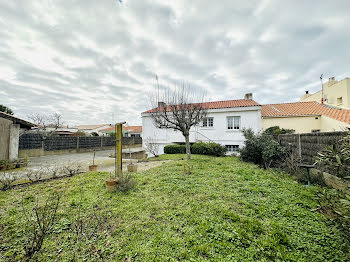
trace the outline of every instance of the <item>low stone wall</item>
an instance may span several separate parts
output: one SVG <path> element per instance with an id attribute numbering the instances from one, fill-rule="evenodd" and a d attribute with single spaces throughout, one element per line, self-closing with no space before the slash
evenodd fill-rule
<path id="1" fill-rule="evenodd" d="M 344 192 L 350 193 L 350 183 L 338 177 L 325 172 L 323 172 L 317 169 L 311 169 L 310 176 L 313 177 L 321 177 L 322 181 L 326 186 L 340 190 Z"/>
<path id="2" fill-rule="evenodd" d="M 48 155 L 70 154 L 75 153 L 80 153 L 105 150 L 111 150 L 115 148 L 112 146 L 109 147 L 87 148 L 75 149 L 68 149 L 56 150 L 46 151 L 42 149 L 35 149 L 19 150 L 19 156 L 20 158 L 29 157 L 38 157 Z"/>
<path id="3" fill-rule="evenodd" d="M 122 153 L 123 160 L 124 159 L 142 159 L 146 158 L 146 154 L 144 150 L 143 151 L 133 152 L 131 154 L 129 153 Z"/>

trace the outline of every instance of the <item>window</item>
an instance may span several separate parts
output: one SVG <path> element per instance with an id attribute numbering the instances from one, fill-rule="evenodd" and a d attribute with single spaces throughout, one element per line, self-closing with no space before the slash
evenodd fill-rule
<path id="1" fill-rule="evenodd" d="M 321 132 L 320 131 L 320 129 L 315 129 L 310 131 L 313 133 Z"/>
<path id="2" fill-rule="evenodd" d="M 227 151 L 230 152 L 238 152 L 239 148 L 239 145 L 226 145 Z"/>
<path id="3" fill-rule="evenodd" d="M 213 117 L 208 117 L 206 118 L 203 119 L 202 127 L 213 127 Z"/>
<path id="4" fill-rule="evenodd" d="M 130 134 L 130 137 L 140 137 L 140 134 Z"/>
<path id="5" fill-rule="evenodd" d="M 238 116 L 229 116 L 231 117 L 227 117 L 227 129 L 232 130 L 239 130 L 240 128 L 240 117 Z"/>
<path id="6" fill-rule="evenodd" d="M 343 103 L 342 98 L 343 97 L 338 97 L 337 100 L 337 104 L 339 105 Z"/>

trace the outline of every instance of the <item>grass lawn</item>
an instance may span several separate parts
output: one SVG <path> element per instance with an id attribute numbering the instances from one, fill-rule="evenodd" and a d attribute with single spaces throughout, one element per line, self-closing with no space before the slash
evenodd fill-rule
<path id="1" fill-rule="evenodd" d="M 127 257 L 134 261 L 294 261 L 350 261 L 349 244 L 331 219 L 316 211 L 318 203 L 315 196 L 319 191 L 326 190 L 316 186 L 306 187 L 293 181 L 290 177 L 282 173 L 262 170 L 255 166 L 231 157 L 219 158 L 204 156 L 192 156 L 193 174 L 184 175 L 184 166 L 183 155 L 161 156 L 175 160 L 134 176 L 138 183 L 132 191 L 108 193 L 105 189 L 104 180 L 108 175 L 104 173 L 87 173 L 64 179 L 33 185 L 29 187 L 0 192 L 0 260 L 19 260 L 23 254 L 23 246 L 27 237 L 22 207 L 29 208 L 34 202 L 34 198 L 43 198 L 51 191 L 66 188 L 58 214 L 58 219 L 53 231 L 45 240 L 41 251 L 33 257 L 40 261 L 54 260 L 65 261 L 80 260 L 95 261 L 99 260 L 122 261 Z"/>

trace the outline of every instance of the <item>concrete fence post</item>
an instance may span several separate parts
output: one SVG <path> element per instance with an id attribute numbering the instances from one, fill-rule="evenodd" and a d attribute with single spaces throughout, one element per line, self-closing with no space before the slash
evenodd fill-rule
<path id="1" fill-rule="evenodd" d="M 76 145 L 76 149 L 79 150 L 79 136 L 77 136 Z"/>
<path id="2" fill-rule="evenodd" d="M 10 133 L 9 140 L 9 150 L 8 148 L 9 155 L 9 159 L 10 161 L 17 160 L 18 156 L 19 140 L 19 133 L 20 125 L 18 124 L 11 124 L 10 126 L 9 135 Z"/>
<path id="3" fill-rule="evenodd" d="M 101 139 L 100 143 L 101 141 L 100 145 L 101 143 L 101 149 L 103 146 L 103 136 L 101 136 L 100 141 Z"/>

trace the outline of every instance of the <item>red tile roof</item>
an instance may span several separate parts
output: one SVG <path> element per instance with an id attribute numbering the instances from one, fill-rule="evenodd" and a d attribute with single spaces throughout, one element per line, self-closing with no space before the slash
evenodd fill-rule
<path id="1" fill-rule="evenodd" d="M 262 108 L 262 117 L 272 117 L 305 116 L 312 116 L 321 115 L 325 116 L 350 124 L 350 110 L 331 107 L 326 105 L 322 105 L 317 102 L 298 102 L 294 103 L 273 104 L 263 105 Z"/>
<path id="2" fill-rule="evenodd" d="M 261 106 L 256 101 L 249 99 L 242 99 L 238 100 L 232 100 L 220 101 L 210 102 L 198 103 L 200 104 L 206 109 L 214 109 L 229 108 L 240 107 L 244 107 Z M 158 108 L 153 108 L 142 113 L 149 113 L 156 112 Z M 167 110 L 170 111 L 170 108 L 169 105 Z"/>
<path id="3" fill-rule="evenodd" d="M 81 125 L 73 127 L 76 128 L 80 130 L 91 130 L 101 127 L 109 125 L 110 124 L 97 124 L 93 125 Z"/>
<path id="4" fill-rule="evenodd" d="M 126 131 L 137 133 L 142 133 L 142 126 L 123 126 L 123 130 Z"/>
<path id="5" fill-rule="evenodd" d="M 11 115 L 4 112 L 0 111 L 0 117 L 3 118 L 10 120 L 14 123 L 16 124 L 20 124 L 21 127 L 27 128 L 31 129 L 29 128 L 36 126 L 35 124 L 30 122 L 14 116 L 15 115 Z"/>

